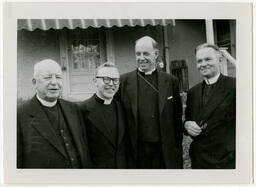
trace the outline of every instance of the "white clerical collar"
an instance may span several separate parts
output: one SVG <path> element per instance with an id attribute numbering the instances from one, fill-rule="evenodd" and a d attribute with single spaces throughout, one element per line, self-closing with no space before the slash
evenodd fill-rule
<path id="1" fill-rule="evenodd" d="M 215 76 L 211 78 L 207 79 L 206 78 L 204 79 L 207 85 L 210 85 L 216 83 L 220 75 L 220 73 Z"/>
<path id="2" fill-rule="evenodd" d="M 156 68 L 155 66 L 152 70 L 145 72 L 142 70 L 140 69 L 142 68 L 138 68 L 138 69 L 140 72 L 144 72 L 146 76 L 147 75 L 151 75 L 156 69 Z"/>
<path id="3" fill-rule="evenodd" d="M 97 97 L 104 101 L 103 103 L 104 105 L 108 105 L 111 104 L 111 103 L 113 99 L 112 97 L 112 99 L 108 99 L 108 100 L 101 97 L 100 97 L 98 93 L 96 93 Z"/>
<path id="4" fill-rule="evenodd" d="M 44 106 L 48 107 L 52 107 L 56 105 L 57 101 L 56 99 L 54 102 L 49 102 L 42 99 L 37 95 L 39 94 L 36 94 L 36 96 L 40 103 Z"/>

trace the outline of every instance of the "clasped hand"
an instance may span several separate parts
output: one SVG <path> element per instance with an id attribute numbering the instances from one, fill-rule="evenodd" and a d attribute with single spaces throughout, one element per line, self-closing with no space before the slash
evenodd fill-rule
<path id="1" fill-rule="evenodd" d="M 189 135 L 190 135 L 194 137 L 199 135 L 202 131 L 202 129 L 197 124 L 195 121 L 186 121 L 184 125 L 185 128 Z"/>

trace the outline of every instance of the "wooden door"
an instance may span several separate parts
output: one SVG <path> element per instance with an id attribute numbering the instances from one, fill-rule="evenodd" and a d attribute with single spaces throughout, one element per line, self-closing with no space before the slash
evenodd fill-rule
<path id="1" fill-rule="evenodd" d="M 67 48 L 66 53 L 67 53 L 66 76 L 66 86 L 65 91 L 66 99 L 73 101 L 82 101 L 92 96 L 95 91 L 93 80 L 95 72 L 97 67 L 105 61 L 104 34 L 103 29 L 88 28 L 90 29 L 76 29 L 67 31 Z"/>

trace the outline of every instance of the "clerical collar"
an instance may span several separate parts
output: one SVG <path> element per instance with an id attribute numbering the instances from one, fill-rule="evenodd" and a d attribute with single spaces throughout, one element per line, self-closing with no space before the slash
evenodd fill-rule
<path id="1" fill-rule="evenodd" d="M 39 101 L 43 106 L 50 107 L 54 107 L 56 105 L 57 101 L 56 99 L 54 102 L 49 102 L 42 99 L 37 95 L 39 94 L 36 94 L 36 96 Z"/>
<path id="2" fill-rule="evenodd" d="M 97 94 L 99 93 L 96 93 L 95 96 L 96 101 L 105 105 L 107 105 L 111 104 L 111 103 L 113 99 L 113 98 L 108 100 L 104 99 Z"/>
<path id="3" fill-rule="evenodd" d="M 216 83 L 220 75 L 220 73 L 215 76 L 209 79 L 204 78 L 206 79 L 204 79 L 207 85 L 210 85 Z"/>
<path id="4" fill-rule="evenodd" d="M 139 71 L 145 73 L 145 75 L 151 75 L 156 69 L 156 68 L 155 66 L 152 70 L 145 72 L 142 70 L 140 69 L 142 68 L 138 68 Z"/>

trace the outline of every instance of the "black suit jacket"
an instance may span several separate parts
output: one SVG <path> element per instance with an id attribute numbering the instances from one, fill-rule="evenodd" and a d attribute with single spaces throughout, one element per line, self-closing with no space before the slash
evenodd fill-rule
<path id="1" fill-rule="evenodd" d="M 95 96 L 94 96 L 80 104 L 80 107 L 82 111 L 84 119 L 86 126 L 88 142 L 89 149 L 92 162 L 92 167 L 95 168 L 126 168 L 126 161 L 125 128 L 125 124 L 123 110 L 119 102 L 115 100 L 111 100 L 116 103 L 117 109 L 117 118 L 118 116 L 117 122 L 118 128 L 117 145 L 113 140 L 112 135 L 108 128 L 104 122 L 104 117 L 99 111 L 98 105 L 96 106 Z"/>
<path id="2" fill-rule="evenodd" d="M 204 82 L 198 84 L 189 90 L 187 97 L 186 121 L 194 121 L 198 124 L 206 127 L 199 136 L 195 137 L 191 145 L 190 150 L 190 155 L 192 162 L 192 168 L 235 168 L 235 132 L 236 110 L 236 83 L 235 79 L 227 76 L 220 75 L 220 76 L 205 107 L 202 107 L 202 89 Z"/>
<path id="3" fill-rule="evenodd" d="M 182 107 L 177 80 L 173 76 L 161 71 L 157 70 L 158 76 L 158 88 L 159 92 L 158 97 L 159 121 L 161 139 L 162 149 L 165 164 L 166 168 L 182 168 Z M 128 136 L 130 144 L 128 147 L 129 148 L 128 165 L 129 168 L 137 168 L 138 164 L 138 151 L 137 149 L 138 141 L 138 89 L 137 70 L 130 72 L 125 74 L 121 76 L 121 83 L 119 89 L 119 91 L 116 96 L 121 101 L 124 108 L 127 122 L 127 126 Z"/>
<path id="4" fill-rule="evenodd" d="M 22 105 L 18 107 L 17 116 L 17 168 L 69 168 L 69 162 L 64 149 L 61 145 L 61 143 L 40 104 L 36 97 L 34 97 Z M 83 119 L 78 107 L 74 104 L 64 100 L 60 99 L 58 101 L 67 124 L 74 142 L 79 158 L 83 168 L 89 167 L 89 156 L 87 142 L 85 134 Z"/>

